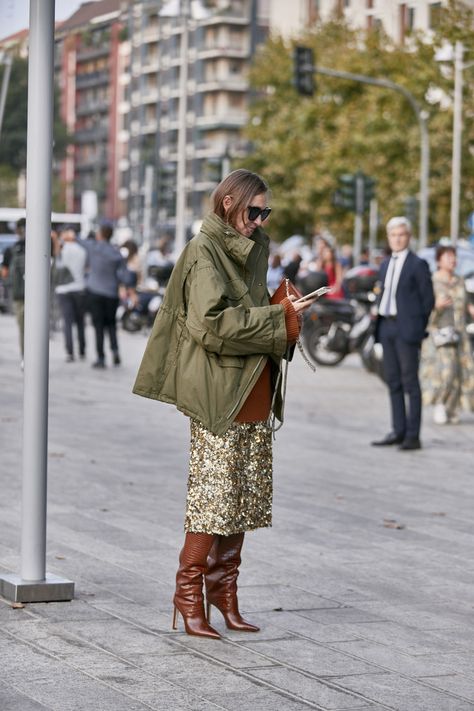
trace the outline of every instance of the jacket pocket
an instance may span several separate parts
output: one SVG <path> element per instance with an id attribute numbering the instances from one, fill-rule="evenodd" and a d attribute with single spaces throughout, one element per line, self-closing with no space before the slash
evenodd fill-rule
<path id="1" fill-rule="evenodd" d="M 239 278 L 226 282 L 225 286 L 225 290 L 224 294 L 225 298 L 231 301 L 241 301 L 244 296 L 248 293 L 249 289 L 247 285 L 243 279 Z"/>
<path id="2" fill-rule="evenodd" d="M 244 368 L 244 357 L 240 356 L 216 355 L 216 361 L 219 366 L 225 368 Z"/>

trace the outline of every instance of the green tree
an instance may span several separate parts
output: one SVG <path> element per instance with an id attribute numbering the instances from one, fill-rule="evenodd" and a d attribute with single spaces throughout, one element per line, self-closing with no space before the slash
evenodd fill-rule
<path id="1" fill-rule="evenodd" d="M 0 138 L 0 165 L 8 166 L 17 173 L 26 167 L 27 129 L 28 77 L 28 63 L 26 59 L 18 57 L 13 60 L 5 108 L 2 132 Z M 53 130 L 54 140 L 54 157 L 57 161 L 63 156 L 69 140 L 66 128 L 59 117 L 58 100 L 58 94 L 56 90 L 54 104 L 54 112 L 55 118 Z M 0 85 L 4 75 L 0 74 Z"/>
<path id="2" fill-rule="evenodd" d="M 416 116 L 406 100 L 396 92 L 316 74 L 317 89 L 313 98 L 300 98 L 292 87 L 292 43 L 287 44 L 280 38 L 273 38 L 267 43 L 257 58 L 251 74 L 251 81 L 259 97 L 253 104 L 246 134 L 253 144 L 252 154 L 246 164 L 261 172 L 269 182 L 274 194 L 275 216 L 272 222 L 272 231 L 279 240 L 295 232 L 311 233 L 317 225 L 327 225 L 341 241 L 347 241 L 351 234 L 353 217 L 331 205 L 339 174 L 361 170 L 377 180 L 377 195 L 383 221 L 402 212 L 405 199 L 419 191 L 420 134 Z M 430 43 L 425 37 L 413 35 L 404 47 L 396 45 L 383 32 L 376 30 L 366 33 L 352 30 L 338 17 L 294 41 L 314 48 L 316 65 L 389 79 L 408 88 L 428 114 L 431 144 L 430 209 L 430 230 L 432 238 L 448 233 L 451 171 L 453 71 L 434 61 L 434 52 L 446 40 L 463 39 L 467 46 L 474 48 L 472 36 L 473 12 L 460 3 L 452 1 L 446 9 L 442 24 Z M 463 147 L 462 219 L 471 208 L 474 189 L 473 140 L 474 104 L 473 100 L 474 76 L 468 77 L 466 71 Z"/>

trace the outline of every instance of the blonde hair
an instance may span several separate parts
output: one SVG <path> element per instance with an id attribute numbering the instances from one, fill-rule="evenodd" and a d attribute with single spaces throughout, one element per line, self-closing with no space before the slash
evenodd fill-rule
<path id="1" fill-rule="evenodd" d="M 251 203 L 252 198 L 263 193 L 269 192 L 269 187 L 259 175 L 244 169 L 237 169 L 229 174 L 226 178 L 221 181 L 214 191 L 211 198 L 213 212 L 229 224 L 235 226 L 238 216 L 244 212 Z M 232 199 L 232 204 L 226 212 L 224 206 L 224 198 L 229 195 Z"/>

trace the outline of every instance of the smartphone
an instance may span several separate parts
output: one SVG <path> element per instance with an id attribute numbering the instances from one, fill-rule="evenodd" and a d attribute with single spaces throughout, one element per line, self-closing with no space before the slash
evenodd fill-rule
<path id="1" fill-rule="evenodd" d="M 314 300 L 327 293 L 331 291 L 333 288 L 324 286 L 310 293 L 305 295 L 299 299 L 298 299 L 293 303 L 301 303 L 308 300 Z"/>

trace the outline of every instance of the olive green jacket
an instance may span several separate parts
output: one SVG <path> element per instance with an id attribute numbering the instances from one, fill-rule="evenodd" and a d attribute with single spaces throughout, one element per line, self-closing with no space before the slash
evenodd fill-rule
<path id="1" fill-rule="evenodd" d="M 269 356 L 278 365 L 288 346 L 283 305 L 269 305 L 266 278 L 269 250 L 268 237 L 258 228 L 250 239 L 241 235 L 212 212 L 204 219 L 200 233 L 187 244 L 175 266 L 162 304 L 156 318 L 138 373 L 133 390 L 136 394 L 174 404 L 182 412 L 200 422 L 214 434 L 221 435 L 228 429 L 259 377 Z M 281 419 L 281 398 L 276 397 L 275 415 Z"/>

